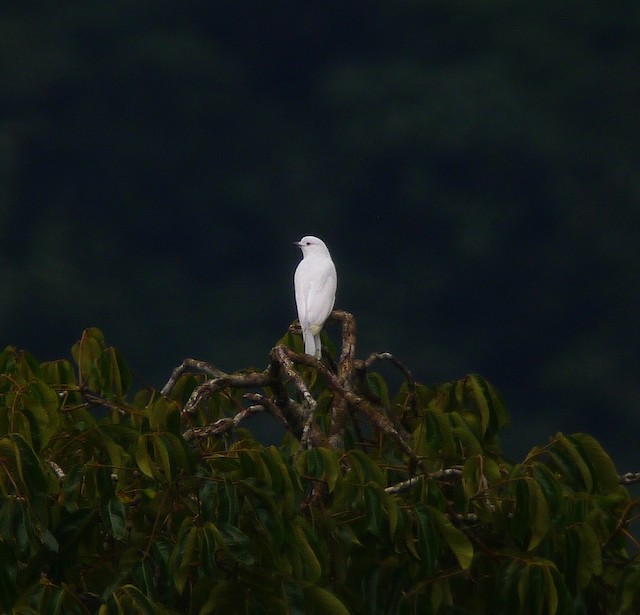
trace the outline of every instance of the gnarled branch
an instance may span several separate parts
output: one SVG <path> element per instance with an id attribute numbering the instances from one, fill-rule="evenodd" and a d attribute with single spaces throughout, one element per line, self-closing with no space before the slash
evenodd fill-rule
<path id="1" fill-rule="evenodd" d="M 297 353 L 282 345 L 272 348 L 270 366 L 264 371 L 244 372 L 228 374 L 203 361 L 186 359 L 174 369 L 170 378 L 162 390 L 163 394 L 169 395 L 182 375 L 191 371 L 200 371 L 211 378 L 194 389 L 182 410 L 184 416 L 194 413 L 198 405 L 216 393 L 225 389 L 259 388 L 272 391 L 272 395 L 261 393 L 244 395 L 256 404 L 241 410 L 234 417 L 224 417 L 207 426 L 191 428 L 184 435 L 189 439 L 210 435 L 218 435 L 233 429 L 243 420 L 258 412 L 267 411 L 300 439 L 302 450 L 327 442 L 316 421 L 317 404 L 298 366 L 314 368 L 334 394 L 331 410 L 331 424 L 328 446 L 337 449 L 343 449 L 343 436 L 350 412 L 364 415 L 375 428 L 392 439 L 411 460 L 414 467 L 424 467 L 409 445 L 409 438 L 401 426 L 392 424 L 380 404 L 358 392 L 356 385 L 358 374 L 365 370 L 376 360 L 388 360 L 403 372 L 411 393 L 416 385 L 409 371 L 390 353 L 374 353 L 365 361 L 355 360 L 356 334 L 356 321 L 351 313 L 334 309 L 330 319 L 340 322 L 342 327 L 342 346 L 336 373 L 322 362 L 308 355 Z M 292 386 L 303 400 L 301 404 L 291 399 L 287 392 L 287 386 Z"/>

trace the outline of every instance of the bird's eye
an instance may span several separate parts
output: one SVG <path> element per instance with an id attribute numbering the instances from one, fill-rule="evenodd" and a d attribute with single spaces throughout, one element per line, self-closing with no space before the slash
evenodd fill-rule
<path id="1" fill-rule="evenodd" d="M 308 241 L 307 240 L 306 245 L 311 245 L 311 243 L 312 242 Z"/>

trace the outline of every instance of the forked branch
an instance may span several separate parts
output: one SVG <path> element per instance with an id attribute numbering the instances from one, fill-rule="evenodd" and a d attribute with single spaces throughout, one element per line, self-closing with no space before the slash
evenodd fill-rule
<path id="1" fill-rule="evenodd" d="M 297 353 L 282 344 L 272 348 L 270 365 L 265 371 L 226 373 L 203 361 L 186 359 L 174 369 L 170 378 L 162 390 L 163 395 L 170 395 L 183 374 L 198 372 L 209 378 L 194 389 L 182 410 L 184 416 L 195 413 L 200 405 L 221 391 L 237 389 L 262 389 L 261 393 L 245 394 L 245 398 L 255 403 L 232 416 L 220 418 L 208 425 L 190 428 L 185 434 L 188 439 L 223 434 L 236 428 L 242 421 L 259 412 L 268 412 L 282 425 L 300 439 L 302 449 L 323 445 L 342 449 L 343 433 L 351 414 L 363 416 L 380 432 L 393 441 L 411 460 L 412 466 L 422 468 L 422 464 L 411 448 L 408 435 L 394 425 L 387 417 L 385 409 L 380 404 L 358 392 L 356 383 L 376 360 L 388 360 L 403 373 L 412 398 L 416 384 L 410 372 L 390 353 L 373 353 L 365 361 L 355 359 L 356 337 L 356 323 L 352 313 L 334 309 L 330 319 L 341 323 L 342 343 L 337 369 L 329 369 L 323 362 L 305 354 Z M 318 405 L 307 382 L 312 369 L 322 378 L 334 395 L 331 411 L 331 424 L 328 442 L 317 422 Z"/>

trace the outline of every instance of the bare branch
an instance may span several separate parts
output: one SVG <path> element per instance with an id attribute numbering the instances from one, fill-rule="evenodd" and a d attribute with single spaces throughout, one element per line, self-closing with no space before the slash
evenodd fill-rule
<path id="1" fill-rule="evenodd" d="M 423 463 L 415 454 L 407 442 L 395 428 L 380 409 L 374 407 L 370 402 L 349 390 L 343 388 L 334 374 L 329 371 L 320 361 L 308 355 L 295 353 L 283 346 L 277 346 L 271 351 L 288 364 L 300 364 L 316 368 L 333 391 L 344 398 L 346 402 L 356 410 L 365 414 L 374 425 L 397 442 L 401 448 L 414 462 L 419 467 L 424 469 Z M 292 365 L 290 370 L 295 374 Z"/>
<path id="2" fill-rule="evenodd" d="M 232 417 L 224 417 L 206 426 L 190 428 L 183 433 L 184 439 L 188 442 L 194 439 L 214 435 L 221 435 L 233 430 L 239 425 L 241 421 L 257 413 L 264 411 L 264 407 L 260 405 L 251 406 L 242 410 Z"/>
<path id="3" fill-rule="evenodd" d="M 301 449 L 310 448 L 310 442 L 312 431 L 311 429 L 317 407 L 317 403 L 309 391 L 301 376 L 295 370 L 291 357 L 300 356 L 283 346 L 279 345 L 272 349 L 272 357 L 279 362 L 288 378 L 300 392 L 304 401 L 303 412 L 305 416 L 304 424 L 300 440 L 301 440 Z M 308 357 L 317 363 L 319 363 L 315 358 Z"/>
<path id="4" fill-rule="evenodd" d="M 194 359 L 187 358 L 178 366 L 174 369 L 169 379 L 161 391 L 161 395 L 168 396 L 182 374 L 190 369 L 194 369 L 202 372 L 214 378 L 219 378 L 225 376 L 225 373 L 206 362 Z"/>
<path id="5" fill-rule="evenodd" d="M 194 389 L 189 399 L 182 410 L 183 414 L 190 413 L 194 413 L 199 403 L 208 398 L 218 391 L 227 388 L 252 388 L 269 386 L 271 383 L 271 376 L 269 370 L 261 372 L 252 372 L 228 374 L 224 374 L 206 382 Z"/>
<path id="6" fill-rule="evenodd" d="M 123 406 L 89 392 L 83 390 L 82 393 L 85 399 L 91 404 L 95 406 L 102 406 L 116 412 L 122 416 L 124 416 L 127 412 Z"/>
<path id="7" fill-rule="evenodd" d="M 351 373 L 352 369 L 351 364 L 355 356 L 356 340 L 356 322 L 354 316 L 348 312 L 340 310 L 333 310 L 328 318 L 331 320 L 336 320 L 342 323 L 342 347 L 339 361 L 339 365 L 342 371 L 346 374 Z"/>
<path id="8" fill-rule="evenodd" d="M 281 377 L 281 366 L 279 362 L 272 359 L 268 369 L 270 382 L 269 386 L 273 393 L 273 401 L 282 412 L 289 425 L 290 431 L 299 439 L 301 435 L 305 418 L 305 414 L 303 409 L 300 405 L 290 398 L 286 388 L 286 384 Z"/>
<path id="9" fill-rule="evenodd" d="M 453 478 L 458 478 L 462 476 L 462 469 L 459 465 L 454 467 L 446 468 L 432 472 L 427 477 L 437 480 L 449 480 Z M 385 488 L 385 491 L 389 493 L 398 493 L 409 489 L 424 479 L 426 475 L 418 475 Z"/>
<path id="10" fill-rule="evenodd" d="M 640 483 L 640 472 L 628 472 L 618 476 L 619 483 L 625 485 Z"/>
<path id="11" fill-rule="evenodd" d="M 51 468 L 59 480 L 63 480 L 66 476 L 65 473 L 61 467 L 51 459 L 45 459 L 46 462 Z"/>
<path id="12" fill-rule="evenodd" d="M 342 347 L 339 361 L 337 381 L 343 390 L 353 391 L 354 369 L 354 361 L 356 342 L 356 321 L 351 313 L 334 309 L 329 318 L 342 323 Z M 329 445 L 335 449 L 342 449 L 344 445 L 344 431 L 347 423 L 348 413 L 348 404 L 344 396 L 335 396 L 331 410 L 332 415 Z"/>
<path id="13" fill-rule="evenodd" d="M 247 393 L 243 395 L 243 397 L 253 402 L 253 405 L 262 407 L 267 412 L 275 418 L 284 428 L 288 430 L 291 428 L 283 414 L 282 411 L 272 399 L 264 395 L 257 393 Z"/>
<path id="14" fill-rule="evenodd" d="M 381 353 L 371 353 L 368 358 L 364 362 L 365 366 L 368 370 L 375 361 L 386 360 L 390 362 L 400 371 L 401 371 L 405 379 L 409 393 L 409 398 L 412 408 L 415 409 L 415 392 L 416 382 L 410 370 L 403 365 L 395 356 L 387 352 Z"/>

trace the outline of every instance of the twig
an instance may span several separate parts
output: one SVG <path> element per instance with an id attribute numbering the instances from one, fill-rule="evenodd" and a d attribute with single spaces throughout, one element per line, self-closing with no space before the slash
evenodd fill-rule
<path id="1" fill-rule="evenodd" d="M 196 369 L 214 378 L 218 378 L 226 376 L 225 373 L 206 362 L 194 359 L 188 358 L 173 370 L 170 378 L 161 390 L 161 394 L 167 397 L 176 384 L 181 375 L 190 369 Z"/>
<path id="2" fill-rule="evenodd" d="M 261 405 L 254 405 L 242 410 L 232 417 L 224 417 L 206 426 L 190 428 L 183 433 L 184 439 L 188 442 L 194 439 L 212 435 L 220 435 L 233 430 L 245 419 L 257 413 L 264 411 L 266 409 Z"/>
<path id="3" fill-rule="evenodd" d="M 280 345 L 272 348 L 272 358 L 276 360 L 282 367 L 289 381 L 292 381 L 303 397 L 303 412 L 305 416 L 301 437 L 301 449 L 310 448 L 311 427 L 314 419 L 317 407 L 317 403 L 309 391 L 304 381 L 295 370 L 291 356 L 299 356 L 287 349 L 286 347 Z M 316 359 L 309 357 L 311 359 L 319 364 Z"/>
<path id="4" fill-rule="evenodd" d="M 416 381 L 409 369 L 404 366 L 395 356 L 387 352 L 380 353 L 371 353 L 364 363 L 365 366 L 368 370 L 375 361 L 386 360 L 392 363 L 403 375 L 407 384 L 408 394 L 408 400 L 413 411 L 415 411 L 416 401 Z"/>
<path id="5" fill-rule="evenodd" d="M 116 412 L 122 416 L 126 415 L 126 410 L 121 406 L 104 398 L 88 392 L 81 390 L 81 392 L 85 399 L 91 404 L 95 406 L 102 406 Z"/>
<path id="6" fill-rule="evenodd" d="M 342 375 L 350 374 L 352 370 L 352 363 L 355 357 L 356 339 L 356 322 L 354 317 L 351 313 L 341 310 L 333 310 L 330 315 L 329 319 L 339 321 L 342 326 L 342 347 L 339 362 L 339 377 Z"/>
<path id="7" fill-rule="evenodd" d="M 281 367 L 277 361 L 272 360 L 268 368 L 270 387 L 273 392 L 273 401 L 276 406 L 281 409 L 283 415 L 289 425 L 288 429 L 299 439 L 301 437 L 305 416 L 303 408 L 297 403 L 289 397 L 285 383 L 280 375 Z"/>
<path id="8" fill-rule="evenodd" d="M 55 462 L 49 459 L 46 459 L 47 464 L 49 465 L 59 480 L 62 480 L 66 477 L 65 473 L 61 467 Z"/>
<path id="9" fill-rule="evenodd" d="M 369 401 L 352 392 L 341 387 L 335 375 L 330 372 L 321 362 L 308 355 L 295 353 L 283 346 L 278 346 L 273 349 L 277 357 L 281 357 L 289 363 L 301 364 L 316 368 L 333 391 L 345 399 L 347 403 L 356 410 L 365 414 L 374 425 L 397 442 L 401 448 L 412 460 L 417 466 L 424 470 L 424 465 L 411 448 L 408 443 L 395 428 L 383 412 L 371 405 Z"/>
<path id="10" fill-rule="evenodd" d="M 271 379 L 269 369 L 262 372 L 252 372 L 228 374 L 223 374 L 198 386 L 192 393 L 182 411 L 183 414 L 194 413 L 199 403 L 221 389 L 228 388 L 252 388 L 269 386 Z"/>
<path id="11" fill-rule="evenodd" d="M 337 381 L 342 390 L 354 391 L 354 362 L 356 342 L 356 321 L 352 314 L 339 310 L 333 310 L 329 319 L 340 321 L 342 328 L 342 345 L 338 369 Z M 334 449 L 341 450 L 344 446 L 344 432 L 346 427 L 348 415 L 348 404 L 344 396 L 335 396 L 331 407 L 331 429 L 329 439 L 329 446 Z"/>
<path id="12" fill-rule="evenodd" d="M 253 406 L 257 406 L 261 407 L 278 421 L 287 431 L 290 427 L 281 410 L 272 399 L 264 395 L 257 393 L 247 393 L 243 395 L 243 397 L 253 402 Z"/>
<path id="13" fill-rule="evenodd" d="M 425 475 L 418 475 L 385 488 L 385 491 L 389 493 L 398 493 L 409 489 L 425 478 Z M 453 478 L 458 478 L 462 476 L 462 471 L 461 467 L 451 467 L 432 472 L 427 476 L 436 480 L 447 480 Z"/>
<path id="14" fill-rule="evenodd" d="M 384 360 L 388 360 L 402 372 L 407 383 L 408 393 L 407 399 L 412 411 L 416 413 L 415 381 L 410 371 L 395 357 L 389 353 L 373 353 L 365 360 L 354 360 L 354 370 L 357 377 L 358 387 L 364 396 L 374 403 L 380 404 L 384 402 L 370 390 L 367 380 L 367 371 L 375 361 Z M 406 440 L 409 437 L 401 421 L 401 414 L 388 408 L 388 413 L 396 429 Z"/>
<path id="15" fill-rule="evenodd" d="M 618 480 L 620 484 L 627 485 L 638 483 L 640 482 L 640 472 L 628 472 L 618 476 Z"/>

